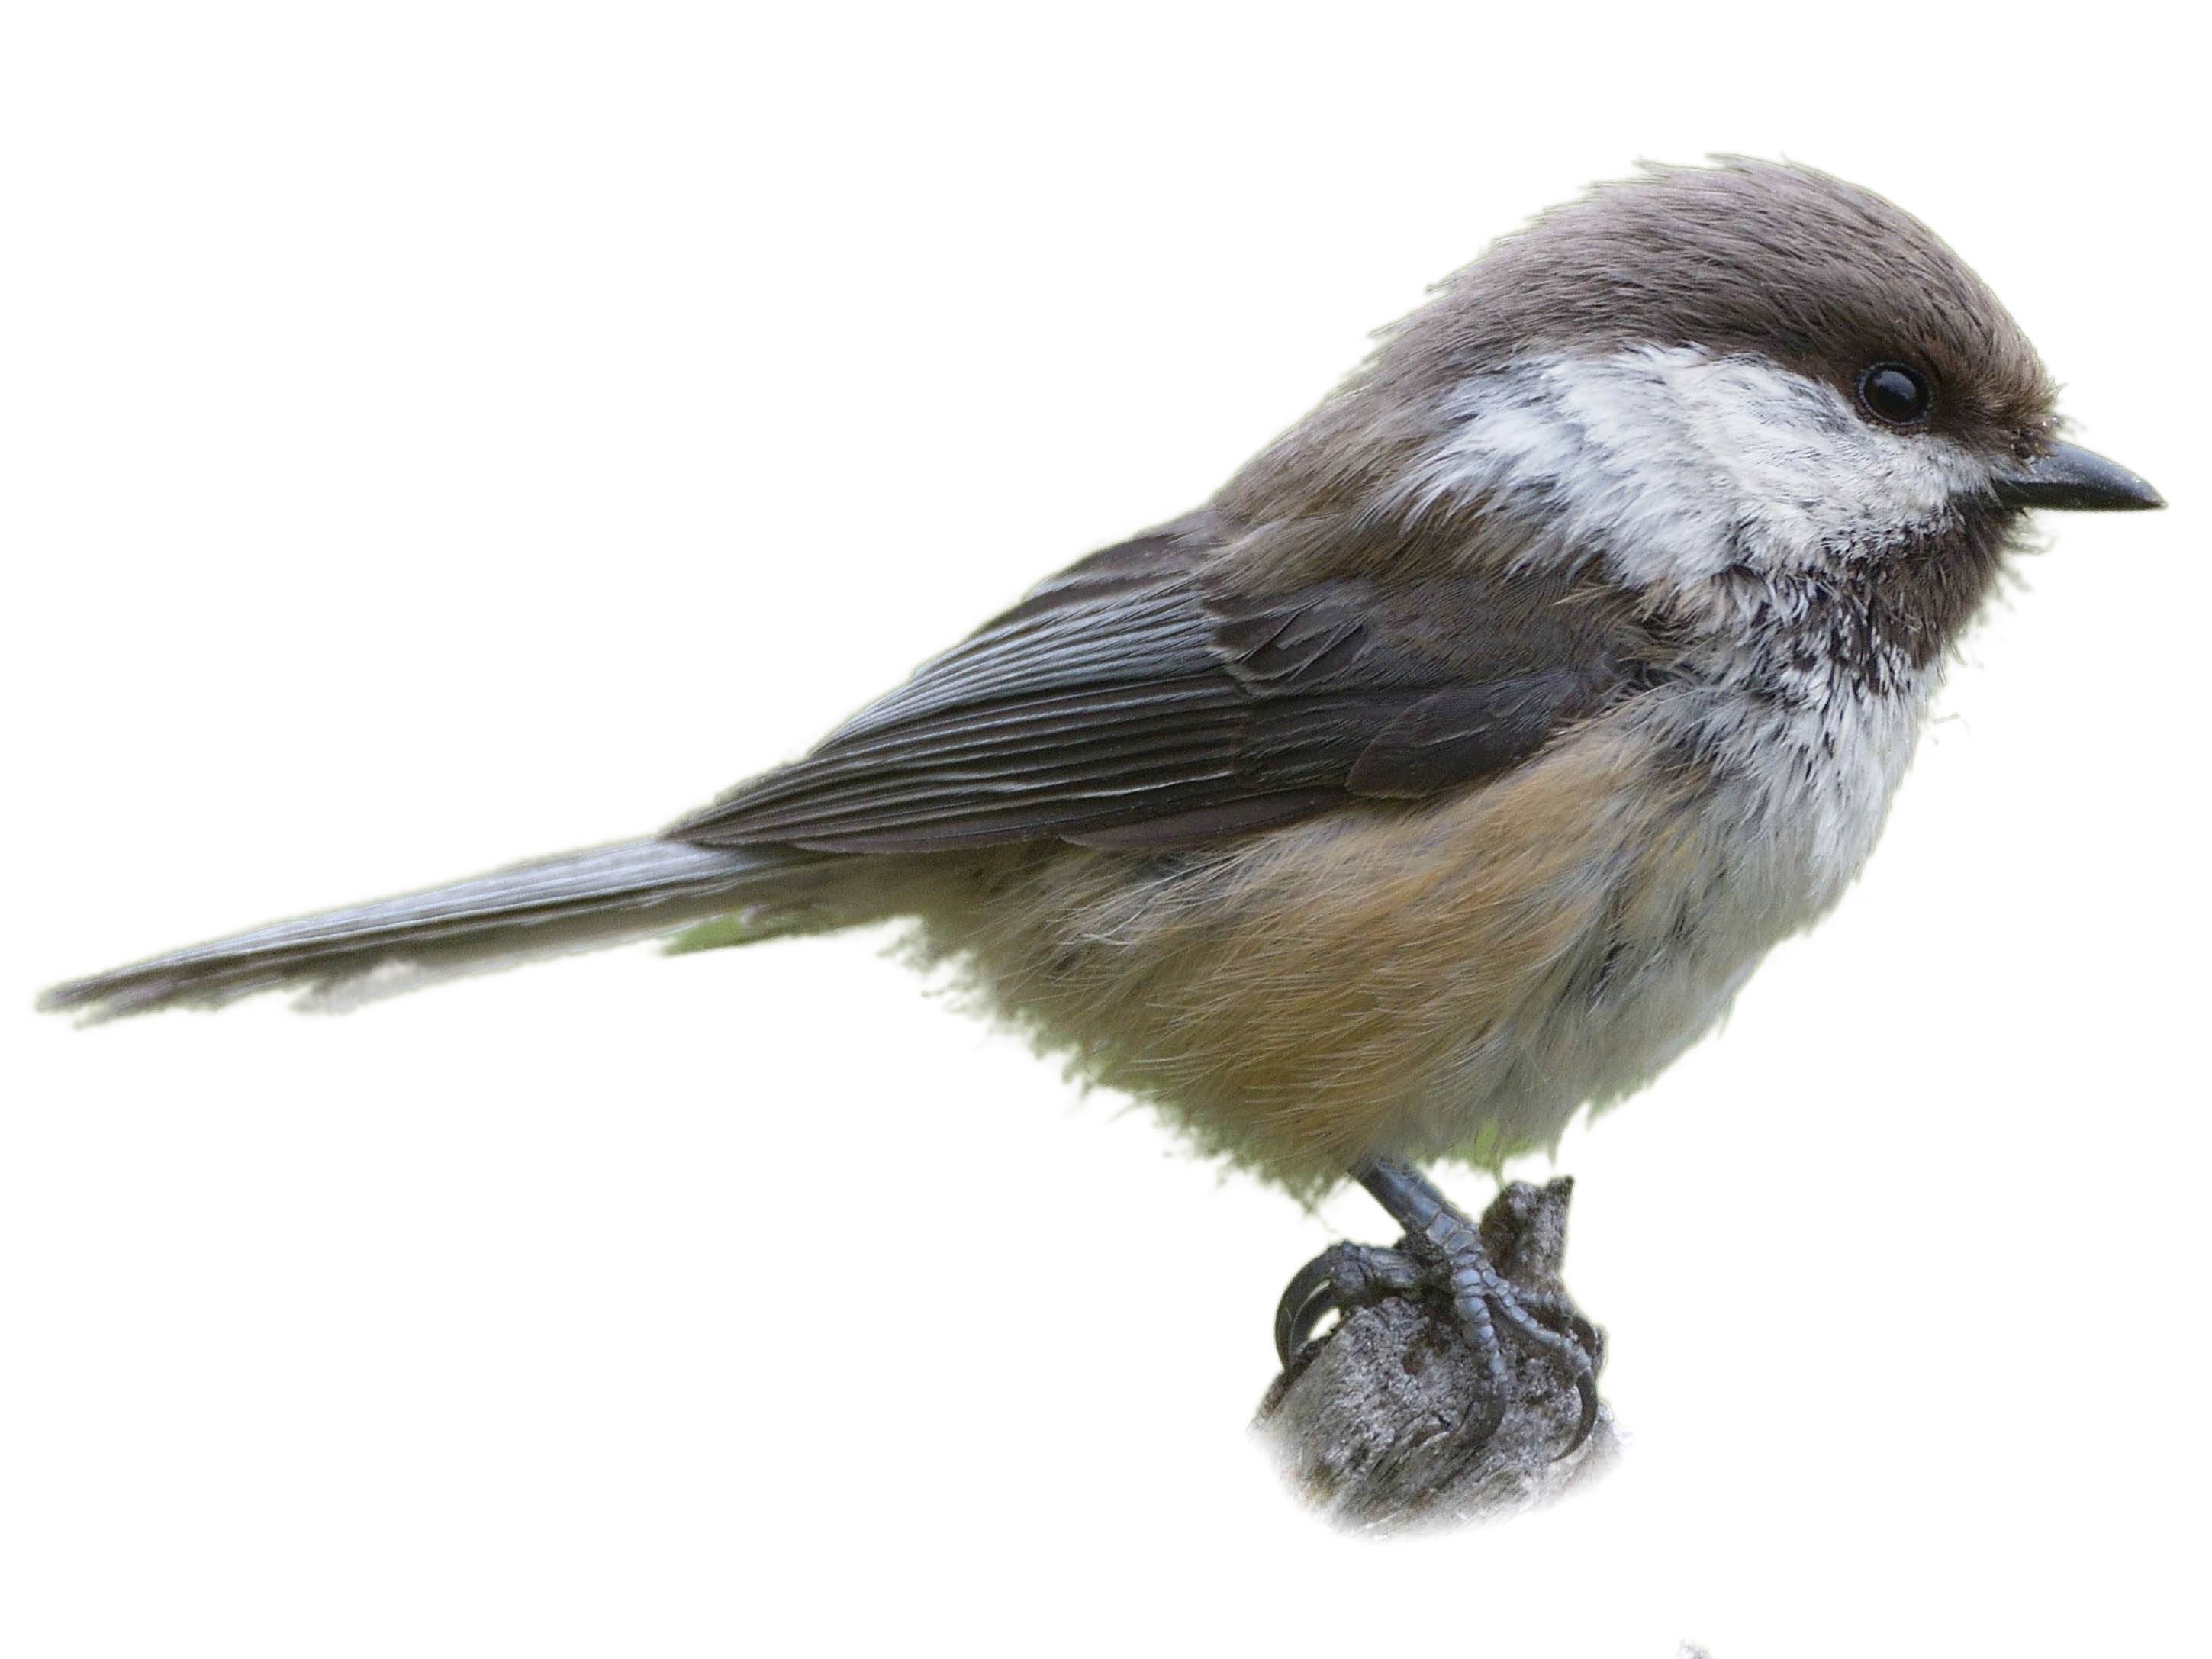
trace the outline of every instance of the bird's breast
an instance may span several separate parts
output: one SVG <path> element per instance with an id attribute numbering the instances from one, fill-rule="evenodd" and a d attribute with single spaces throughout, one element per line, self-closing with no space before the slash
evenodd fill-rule
<path id="1" fill-rule="evenodd" d="M 1420 805 L 1351 809 L 1206 851 L 1149 860 L 1072 847 L 1007 854 L 971 898 L 926 916 L 934 954 L 961 957 L 988 1000 L 1098 1080 L 1154 1101 L 1212 1146 L 1299 1185 L 1335 1177 L 1360 1157 L 1540 1146 L 1583 1105 L 1630 1092 L 1708 1028 L 1766 950 L 1827 908 L 1864 859 L 1910 747 L 1911 720 L 1893 709 L 1810 709 L 1670 686 L 1567 732 L 1528 763 L 1484 784 Z"/>

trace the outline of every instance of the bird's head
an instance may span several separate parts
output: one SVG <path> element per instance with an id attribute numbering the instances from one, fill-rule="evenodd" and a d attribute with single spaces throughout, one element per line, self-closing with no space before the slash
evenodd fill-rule
<path id="1" fill-rule="evenodd" d="M 1808 168 L 1729 158 L 1707 167 L 1656 167 L 1546 213 L 1446 281 L 1433 301 L 1387 333 L 1373 361 L 1240 480 L 1259 498 L 1286 486 L 1405 522 L 1450 520 L 1472 527 L 1468 545 L 1536 568 L 1589 567 L 1691 626 L 1737 627 L 1748 603 L 1809 585 L 1863 593 L 1896 653 L 1923 665 L 1952 642 L 1985 594 L 2022 515 L 2032 507 L 2115 509 L 2161 505 L 2142 478 L 2060 437 L 2051 382 L 2019 325 L 1977 276 L 1925 226 L 1875 194 Z"/>

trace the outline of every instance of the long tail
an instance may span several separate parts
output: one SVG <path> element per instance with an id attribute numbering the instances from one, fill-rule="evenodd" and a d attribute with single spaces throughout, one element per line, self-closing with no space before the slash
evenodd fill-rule
<path id="1" fill-rule="evenodd" d="M 263 990 L 288 987 L 303 988 L 312 1006 L 342 1006 L 436 979 L 501 967 L 518 962 L 674 933 L 697 922 L 760 904 L 783 907 L 802 902 L 816 876 L 842 859 L 779 848 L 729 850 L 647 838 L 521 865 L 458 884 L 270 925 L 55 987 L 39 999 L 43 1011 L 76 1011 L 96 1020 L 173 1006 L 214 1006 Z"/>

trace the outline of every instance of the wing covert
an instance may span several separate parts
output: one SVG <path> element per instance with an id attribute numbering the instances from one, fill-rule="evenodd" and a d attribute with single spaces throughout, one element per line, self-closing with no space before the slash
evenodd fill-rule
<path id="1" fill-rule="evenodd" d="M 778 843 L 835 852 L 937 852 L 1048 837 L 1124 848 L 1182 845 L 1279 824 L 1352 799 L 1413 799 L 1468 782 L 1533 753 L 1559 726 L 1596 708 L 1622 678 L 1616 655 L 1590 610 L 1561 593 L 1459 574 L 1384 584 L 1364 578 L 1318 582 L 1285 594 L 1247 594 L 1233 586 L 1234 559 L 1215 559 L 1237 529 L 1208 514 L 1105 550 L 1071 568 L 834 731 L 804 758 L 748 782 L 666 832 L 673 838 L 712 847 Z"/>

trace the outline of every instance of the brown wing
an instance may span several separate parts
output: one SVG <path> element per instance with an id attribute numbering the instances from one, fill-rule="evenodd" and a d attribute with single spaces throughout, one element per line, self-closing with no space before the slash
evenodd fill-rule
<path id="1" fill-rule="evenodd" d="M 1046 837 L 1127 848 L 1179 845 L 1267 827 L 1358 799 L 1419 798 L 1495 772 L 1533 751 L 1560 725 L 1596 709 L 1623 680 L 1621 664 L 1592 611 L 1560 589 L 1455 574 L 1392 582 L 1345 578 L 1264 596 L 1237 591 L 1233 560 L 1213 560 L 1237 527 L 1204 514 L 1091 556 L 1064 573 L 832 733 L 803 759 L 749 782 L 666 832 L 692 844 L 727 847 L 777 843 L 836 853 L 951 850 Z"/>

